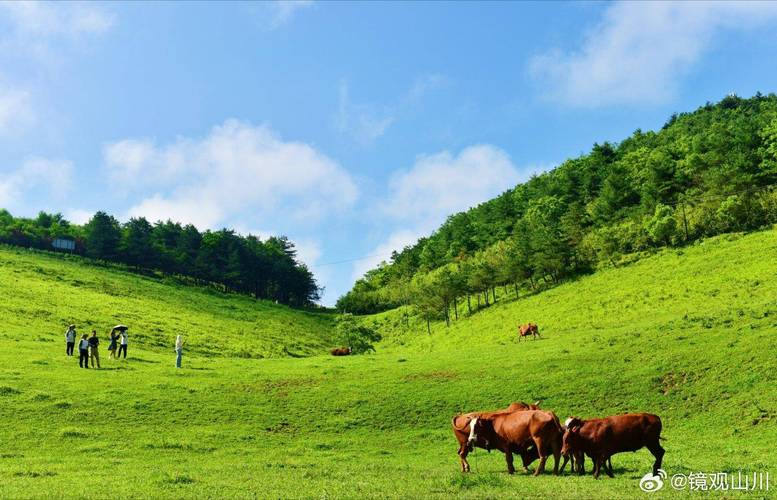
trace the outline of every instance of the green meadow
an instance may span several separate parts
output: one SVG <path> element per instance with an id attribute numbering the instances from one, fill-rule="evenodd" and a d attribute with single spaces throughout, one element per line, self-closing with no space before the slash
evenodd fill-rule
<path id="1" fill-rule="evenodd" d="M 509 476 L 502 453 L 477 450 L 470 455 L 471 473 L 461 474 L 450 419 L 457 412 L 498 408 L 512 401 L 540 401 L 563 419 L 570 415 L 592 417 L 632 411 L 656 412 L 663 419 L 666 454 L 663 467 L 670 475 L 697 472 L 771 472 L 771 491 L 754 491 L 747 497 L 769 497 L 777 486 L 777 354 L 777 230 L 725 235 L 679 249 L 666 249 L 535 294 L 500 295 L 498 303 L 468 315 L 462 307 L 458 322 L 433 324 L 430 336 L 425 324 L 400 309 L 364 318 L 385 337 L 373 355 L 332 358 L 326 351 L 335 344 L 333 314 L 301 311 L 151 277 L 146 278 L 79 260 L 9 249 L 0 249 L 0 498 L 91 497 L 248 498 L 287 497 L 453 497 L 640 498 L 639 480 L 654 462 L 647 450 L 613 456 L 616 478 L 546 474 L 536 478 L 520 472 Z M 65 358 L 63 331 L 69 322 L 105 334 L 118 321 L 131 326 L 128 360 L 109 360 L 103 343 L 101 370 L 79 370 L 76 358 Z M 542 339 L 516 342 L 517 322 L 538 322 Z M 183 370 L 174 369 L 173 339 L 181 332 L 187 336 Z M 667 485 L 651 497 L 700 496 Z M 746 495 L 728 490 L 726 497 Z"/>

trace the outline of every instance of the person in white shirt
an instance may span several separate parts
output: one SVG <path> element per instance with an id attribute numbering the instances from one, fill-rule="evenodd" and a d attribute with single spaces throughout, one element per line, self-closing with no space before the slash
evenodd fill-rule
<path id="1" fill-rule="evenodd" d="M 182 356 L 182 350 L 185 343 L 181 335 L 177 335 L 175 343 L 175 350 L 177 355 L 176 360 L 176 368 L 181 368 Z"/>
<path id="2" fill-rule="evenodd" d="M 79 351 L 80 355 L 79 360 L 79 366 L 83 368 L 89 368 L 89 345 L 88 336 L 85 334 L 83 334 L 79 343 Z"/>
<path id="3" fill-rule="evenodd" d="M 65 333 L 66 343 L 66 356 L 72 356 L 73 354 L 76 336 L 75 324 L 71 324 L 68 328 Z"/>
<path id="4" fill-rule="evenodd" d="M 128 338 L 128 334 L 126 330 L 122 330 L 120 334 L 121 337 L 120 344 L 117 356 L 117 359 L 121 357 L 121 353 L 124 352 L 124 358 L 126 359 L 127 354 Z"/>

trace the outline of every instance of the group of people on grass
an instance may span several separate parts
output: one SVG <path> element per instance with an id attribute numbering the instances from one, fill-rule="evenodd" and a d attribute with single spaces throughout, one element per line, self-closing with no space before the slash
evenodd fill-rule
<path id="1" fill-rule="evenodd" d="M 90 359 L 92 368 L 100 368 L 99 346 L 100 340 L 98 336 L 96 330 L 91 330 L 91 336 L 83 334 L 78 342 L 79 356 L 79 367 L 88 369 Z M 121 328 L 113 328 L 110 333 L 110 342 L 108 348 L 109 354 L 109 358 L 119 359 L 123 353 L 125 360 L 127 355 L 128 339 L 128 335 L 126 326 Z M 67 356 L 73 356 L 75 344 L 78 337 L 75 324 L 71 324 L 65 332 L 66 346 L 66 352 Z"/>
<path id="2" fill-rule="evenodd" d="M 100 368 L 99 346 L 100 342 L 96 330 L 92 330 L 91 335 L 83 334 L 78 342 L 79 354 L 79 367 L 88 369 L 90 359 L 92 368 Z M 125 360 L 127 356 L 128 338 L 127 327 L 121 325 L 111 329 L 109 336 L 110 343 L 108 347 L 109 355 L 109 359 L 120 359 L 122 352 Z M 66 352 L 67 356 L 73 356 L 74 348 L 78 335 L 76 331 L 76 325 L 71 324 L 65 332 L 66 346 Z M 182 336 L 178 335 L 175 342 L 176 362 L 176 367 L 181 368 L 182 361 L 183 347 L 185 343 Z"/>

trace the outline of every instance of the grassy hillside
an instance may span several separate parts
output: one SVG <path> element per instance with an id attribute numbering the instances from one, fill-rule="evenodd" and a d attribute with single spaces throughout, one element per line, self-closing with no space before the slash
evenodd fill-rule
<path id="1" fill-rule="evenodd" d="M 177 334 L 188 335 L 190 349 L 199 354 L 214 356 L 253 357 L 302 356 L 322 352 L 332 346 L 333 316 L 326 314 L 305 312 L 235 294 L 224 294 L 212 289 L 184 286 L 171 279 L 165 280 L 143 277 L 112 267 L 100 267 L 88 260 L 47 254 L 9 247 L 0 247 L 0 289 L 3 299 L 0 303 L 0 340 L 36 339 L 42 347 L 53 340 L 58 350 L 67 324 L 76 323 L 83 334 L 95 329 L 101 337 L 106 338 L 111 327 L 118 323 L 125 323 L 131 327 L 132 348 L 169 352 Z"/>
<path id="2" fill-rule="evenodd" d="M 58 280 L 33 269 L 61 266 L 57 261 L 3 252 L 3 291 L 37 282 L 38 298 L 31 293 L 2 310 L 3 339 L 0 366 L 0 497 L 149 497 L 340 497 L 602 497 L 633 498 L 642 494 L 637 484 L 653 463 L 646 450 L 613 457 L 616 478 L 507 476 L 502 455 L 478 450 L 471 456 L 472 474 L 459 474 L 456 444 L 449 427 L 451 415 L 460 411 L 500 407 L 511 401 L 540 399 L 560 415 L 598 416 L 628 411 L 651 411 L 663 417 L 666 454 L 664 468 L 670 473 L 734 471 L 759 472 L 774 468 L 774 445 L 777 441 L 777 340 L 777 230 L 749 235 L 716 238 L 682 250 L 667 251 L 622 268 L 607 270 L 529 298 L 499 304 L 454 323 L 450 330 L 437 323 L 429 337 L 418 324 L 405 331 L 395 311 L 378 317 L 387 339 L 376 355 L 342 358 L 323 356 L 300 359 L 235 359 L 186 353 L 184 370 L 173 369 L 173 353 L 152 345 L 139 345 L 127 361 L 108 363 L 103 371 L 81 370 L 63 355 L 61 342 L 39 341 L 31 326 L 67 322 L 64 306 L 48 295 Z M 117 288 L 153 311 L 157 322 L 187 323 L 184 298 L 173 302 L 169 295 L 191 293 L 151 281 Z M 513 331 L 516 321 L 538 321 L 543 340 L 516 343 Z M 124 277 L 90 269 L 92 285 L 76 287 L 77 292 L 94 294 L 98 282 L 121 283 Z M 199 300 L 232 301 L 198 292 Z M 675 495 L 668 485 L 657 496 Z M 143 306 L 132 309 L 141 321 Z"/>

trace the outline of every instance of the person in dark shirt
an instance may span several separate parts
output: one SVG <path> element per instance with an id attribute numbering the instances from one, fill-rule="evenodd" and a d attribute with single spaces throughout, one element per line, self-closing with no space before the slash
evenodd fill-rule
<path id="1" fill-rule="evenodd" d="M 79 366 L 88 369 L 89 367 L 89 353 L 88 355 L 89 345 L 88 336 L 85 334 L 83 334 L 79 343 Z"/>
<path id="2" fill-rule="evenodd" d="M 91 358 L 92 368 L 95 368 L 95 363 L 96 361 L 96 367 L 100 369 L 100 363 L 98 347 L 99 345 L 99 339 L 97 336 L 96 330 L 92 330 L 92 334 L 88 341 Z"/>

